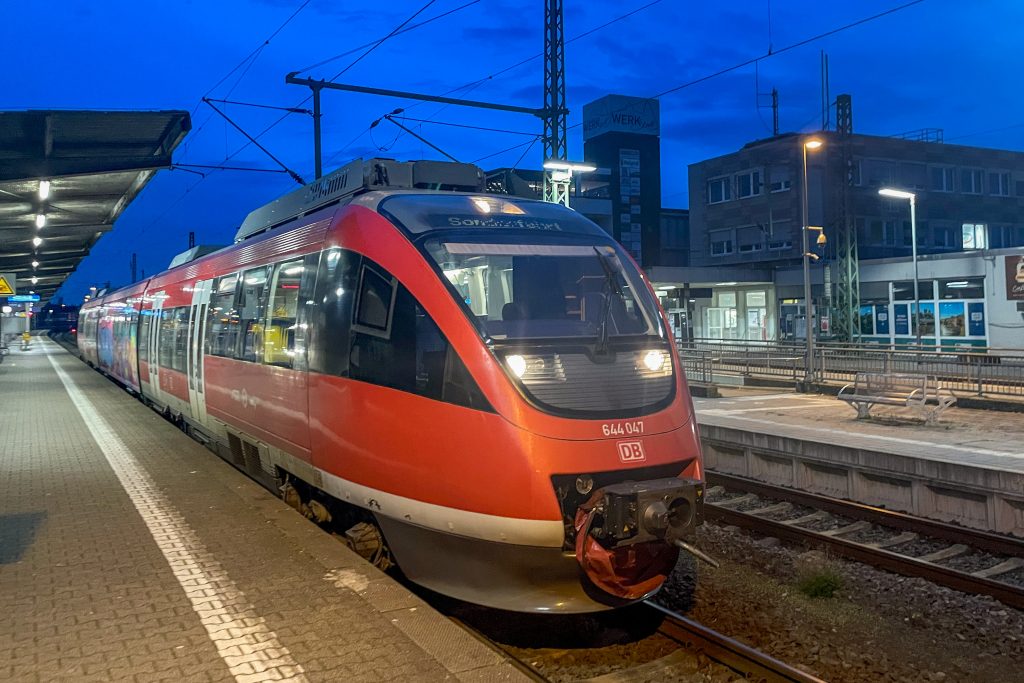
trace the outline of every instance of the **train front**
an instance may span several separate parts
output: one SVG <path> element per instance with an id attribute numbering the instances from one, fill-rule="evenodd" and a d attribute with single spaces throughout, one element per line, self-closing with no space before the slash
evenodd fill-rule
<path id="1" fill-rule="evenodd" d="M 464 571 L 441 589 L 484 604 L 525 611 L 583 612 L 612 608 L 649 597 L 661 587 L 702 521 L 703 470 L 692 402 L 668 326 L 652 290 L 633 260 L 598 226 L 576 212 L 557 205 L 501 197 L 462 195 L 395 196 L 381 203 L 379 210 L 407 230 L 475 331 L 475 342 L 486 354 L 465 353 L 467 364 L 509 429 L 495 429 L 486 458 L 492 461 L 494 484 L 528 481 L 514 492 L 520 509 L 506 521 L 513 537 L 516 525 L 557 519 L 561 526 L 556 548 L 517 548 L 499 544 L 461 556 L 455 547 L 448 549 Z M 485 356 L 486 368 L 471 357 Z"/>

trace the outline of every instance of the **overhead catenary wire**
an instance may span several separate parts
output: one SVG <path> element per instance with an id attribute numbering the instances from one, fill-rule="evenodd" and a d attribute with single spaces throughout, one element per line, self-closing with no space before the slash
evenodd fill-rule
<path id="1" fill-rule="evenodd" d="M 927 0 L 912 0 L 910 1 L 883 11 L 801 40 L 776 50 L 746 60 L 668 89 L 651 96 L 650 99 L 658 99 L 731 72 L 823 39 L 922 3 Z M 582 121 L 567 127 L 571 129 L 581 126 Z"/>
<path id="2" fill-rule="evenodd" d="M 436 0 L 429 0 L 423 6 L 404 21 L 383 38 L 375 42 L 354 60 L 332 77 L 329 81 L 334 81 L 353 67 L 392 37 L 393 37 L 410 22 L 436 2 Z"/>
<path id="3" fill-rule="evenodd" d="M 388 38 L 384 37 L 351 49 L 295 71 L 296 74 L 304 73 L 342 58 L 358 52 L 366 48 L 375 46 Z M 388 37 L 396 36 L 416 29 L 431 23 L 473 5 L 478 4 L 482 0 L 471 0 L 471 1 L 442 13 L 431 18 L 404 28 L 397 32 L 393 32 Z"/>

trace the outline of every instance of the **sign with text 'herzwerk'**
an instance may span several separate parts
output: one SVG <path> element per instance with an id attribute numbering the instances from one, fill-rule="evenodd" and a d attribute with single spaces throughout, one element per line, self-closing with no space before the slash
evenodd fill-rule
<path id="1" fill-rule="evenodd" d="M 7 296 L 17 294 L 16 277 L 14 273 L 0 273 L 0 296 Z"/>
<path id="2" fill-rule="evenodd" d="M 1024 301 L 1024 255 L 1011 255 L 1005 257 L 1005 267 L 1007 294 L 1007 299 L 1013 301 Z"/>

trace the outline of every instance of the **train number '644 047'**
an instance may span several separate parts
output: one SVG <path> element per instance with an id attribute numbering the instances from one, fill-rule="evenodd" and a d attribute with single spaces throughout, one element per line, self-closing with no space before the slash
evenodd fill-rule
<path id="1" fill-rule="evenodd" d="M 606 437 L 613 437 L 631 435 L 640 435 L 644 434 L 644 423 L 641 419 L 636 421 L 610 422 L 602 424 L 602 434 Z"/>

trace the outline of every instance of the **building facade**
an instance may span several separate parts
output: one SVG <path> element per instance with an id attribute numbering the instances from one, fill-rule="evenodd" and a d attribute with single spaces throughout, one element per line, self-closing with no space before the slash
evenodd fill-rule
<path id="1" fill-rule="evenodd" d="M 906 279 L 899 264 L 909 264 L 915 236 L 920 268 L 935 270 L 920 285 L 921 319 L 934 318 L 922 342 L 997 346 L 997 340 L 1012 341 L 997 331 L 1021 322 L 1016 311 L 997 304 L 1004 272 L 983 266 L 1024 246 L 1024 157 L 1022 153 L 906 139 L 828 132 L 814 135 L 825 144 L 807 155 L 807 224 L 824 228 L 827 244 L 818 248 L 811 239 L 814 321 L 817 335 L 829 339 L 836 310 L 837 278 L 836 239 L 845 224 L 855 236 L 859 259 L 860 303 L 853 335 L 876 341 L 913 338 L 914 313 L 902 307 Z M 749 144 L 737 152 L 689 166 L 690 220 L 690 269 L 657 269 L 655 280 L 676 290 L 685 285 L 707 295 L 688 299 L 695 337 L 730 339 L 798 339 L 803 336 L 805 307 L 802 274 L 803 143 L 810 137 L 788 134 Z M 879 196 L 882 186 L 916 193 L 916 234 L 912 233 L 908 201 Z M 959 303 L 964 302 L 964 323 L 941 323 L 943 308 L 951 322 L 959 315 Z"/>

